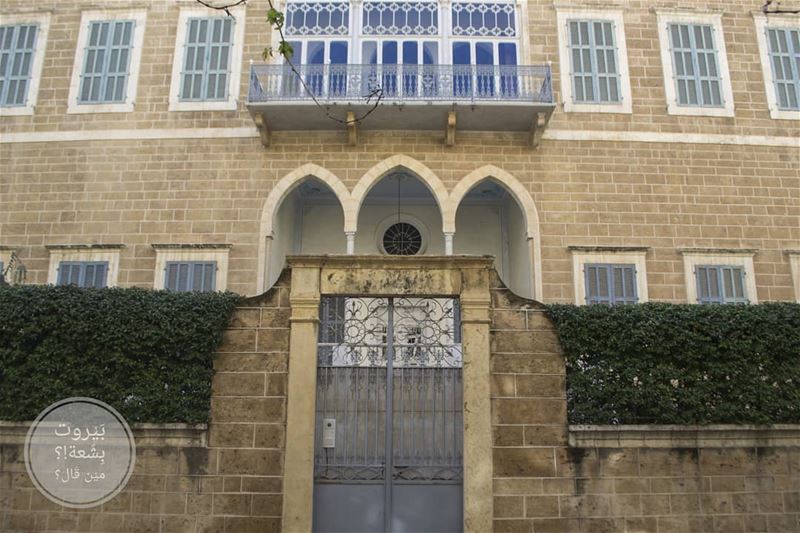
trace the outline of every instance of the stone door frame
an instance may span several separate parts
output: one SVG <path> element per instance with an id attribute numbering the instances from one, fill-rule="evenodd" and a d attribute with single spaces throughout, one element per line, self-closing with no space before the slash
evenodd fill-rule
<path id="1" fill-rule="evenodd" d="M 291 269 L 289 363 L 287 399 L 287 421 L 284 472 L 283 531 L 310 532 L 312 528 L 316 373 L 317 344 L 321 295 L 396 296 L 450 296 L 460 298 L 462 318 L 463 376 L 464 532 L 491 531 L 493 514 L 492 483 L 493 473 L 492 452 L 490 386 L 490 274 L 494 259 L 487 257 L 455 256 L 426 256 L 416 257 L 345 255 L 291 256 L 286 260 Z"/>

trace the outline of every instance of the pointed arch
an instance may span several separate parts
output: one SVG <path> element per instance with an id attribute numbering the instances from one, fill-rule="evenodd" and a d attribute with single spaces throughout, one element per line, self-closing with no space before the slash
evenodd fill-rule
<path id="1" fill-rule="evenodd" d="M 261 222 L 261 235 L 272 236 L 274 218 L 275 214 L 283 201 L 293 189 L 305 179 L 311 177 L 323 182 L 329 187 L 338 198 L 343 210 L 346 222 L 348 217 L 348 211 L 351 211 L 351 196 L 347 188 L 337 176 L 321 166 L 311 163 L 307 163 L 284 176 L 271 190 L 266 200 L 262 211 Z"/>
<path id="2" fill-rule="evenodd" d="M 344 226 L 347 227 L 348 217 L 352 217 L 354 212 L 352 198 L 347 188 L 337 176 L 321 166 L 311 163 L 307 163 L 291 172 L 278 181 L 276 185 L 272 188 L 265 201 L 261 216 L 260 229 L 257 280 L 257 292 L 267 291 L 270 273 L 268 272 L 272 245 L 275 215 L 286 198 L 297 186 L 307 178 L 315 178 L 328 186 L 340 202 L 344 216 Z"/>
<path id="3" fill-rule="evenodd" d="M 492 179 L 500 183 L 512 196 L 520 207 L 525 218 L 526 231 L 529 238 L 537 236 L 539 232 L 539 223 L 538 212 L 531 196 L 527 189 L 515 178 L 509 173 L 493 165 L 486 165 L 471 172 L 457 183 L 449 195 L 447 207 L 443 213 L 443 231 L 447 233 L 454 233 L 456 229 L 455 224 L 458 207 L 465 196 L 478 184 L 487 179 Z"/>
<path id="4" fill-rule="evenodd" d="M 374 185 L 394 169 L 404 168 L 410 171 L 427 186 L 436 201 L 443 216 L 447 203 L 448 194 L 446 188 L 437 175 L 425 165 L 412 157 L 401 154 L 397 154 L 388 158 L 369 169 L 360 179 L 352 190 L 351 199 L 355 210 L 351 219 L 346 218 L 345 227 L 345 232 L 355 232 L 357 228 L 358 214 L 365 198 Z"/>
<path id="5" fill-rule="evenodd" d="M 511 174 L 493 165 L 486 165 L 471 172 L 462 179 L 458 183 L 449 194 L 447 206 L 443 211 L 443 232 L 452 234 L 456 234 L 456 215 L 460 204 L 464 198 L 476 185 L 487 179 L 493 179 L 502 185 L 515 200 L 521 210 L 524 217 L 533 278 L 532 288 L 532 298 L 541 300 L 543 296 L 543 291 L 541 257 L 541 246 L 538 211 L 528 190 Z"/>

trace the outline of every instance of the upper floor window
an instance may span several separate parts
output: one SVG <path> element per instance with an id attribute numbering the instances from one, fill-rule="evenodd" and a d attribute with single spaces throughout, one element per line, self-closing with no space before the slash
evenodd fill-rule
<path id="1" fill-rule="evenodd" d="M 193 18 L 188 20 L 187 37 L 184 49 L 181 95 L 181 100 L 223 100 L 227 98 L 227 81 L 230 70 L 230 52 L 232 45 L 234 18 L 216 17 L 214 18 Z"/>
<path id="2" fill-rule="evenodd" d="M 732 92 L 720 15 L 696 13 L 688 14 L 679 14 L 668 12 L 658 12 L 658 23 L 668 107 L 668 113 L 673 114 L 722 116 L 733 116 L 734 112 Z"/>
<path id="3" fill-rule="evenodd" d="M 772 119 L 789 119 L 800 120 L 800 16 L 768 17 L 760 13 L 754 16 L 768 106 Z"/>
<path id="4" fill-rule="evenodd" d="M 576 305 L 589 304 L 603 304 L 607 305 L 628 304 L 648 301 L 648 290 L 646 280 L 646 248 L 638 247 L 600 247 L 570 246 L 573 259 L 575 301 Z"/>
<path id="5" fill-rule="evenodd" d="M 285 33 L 290 36 L 327 35 L 341 35 L 345 36 L 349 34 L 350 20 L 350 6 L 348 2 L 289 2 L 286 7 Z"/>
<path id="6" fill-rule="evenodd" d="M 114 103 L 125 102 L 125 90 L 129 71 L 130 53 L 133 43 L 133 37 L 135 21 L 130 20 L 122 21 L 94 21 L 90 23 L 89 38 L 84 54 L 84 64 L 78 101 L 81 104 L 104 103 Z"/>
<path id="7" fill-rule="evenodd" d="M 107 282 L 108 262 L 84 262 L 62 261 L 58 267 L 58 276 L 57 285 L 74 285 L 84 288 L 102 288 L 107 286 Z"/>
<path id="8" fill-rule="evenodd" d="M 120 252 L 124 245 L 51 245 L 47 246 L 50 252 L 50 266 L 48 278 L 49 283 L 59 285 L 76 285 L 80 287 L 90 287 L 99 288 L 116 285 L 119 269 Z"/>
<path id="9" fill-rule="evenodd" d="M 362 9 L 362 34 L 367 35 L 439 35 L 439 9 L 438 2 L 374 2 L 364 2 Z"/>
<path id="10" fill-rule="evenodd" d="M 152 246 L 156 252 L 156 270 L 154 280 L 154 289 L 164 289 L 178 292 L 197 291 L 205 292 L 218 290 L 222 291 L 226 290 L 228 267 L 228 256 L 231 245 L 225 244 L 153 244 Z"/>
<path id="11" fill-rule="evenodd" d="M 586 10 L 578 8 L 557 8 L 562 95 L 565 111 L 632 113 L 631 91 L 629 78 L 623 16 L 622 12 L 610 11 Z"/>
<path id="12" fill-rule="evenodd" d="M 169 107 L 170 111 L 235 110 L 237 105 L 242 64 L 245 12 L 245 5 L 231 9 L 231 16 L 209 16 L 206 8 L 185 8 L 180 10 L 176 39 Z"/>
<path id="13" fill-rule="evenodd" d="M 451 8 L 452 22 L 452 35 L 456 36 L 501 37 L 517 37 L 515 4 L 511 3 L 465 2 L 454 1 Z"/>
<path id="14" fill-rule="evenodd" d="M 713 303 L 757 303 L 753 264 L 754 250 L 732 250 L 687 249 L 679 251 L 683 254 L 687 296 L 688 302 L 704 304 Z"/>
<path id="15" fill-rule="evenodd" d="M 141 58 L 146 14 L 144 10 L 119 12 L 115 11 L 91 11 L 83 13 L 78 38 L 78 48 L 74 64 L 67 113 L 114 112 L 129 112 L 133 110 Z"/>
<path id="16" fill-rule="evenodd" d="M 49 14 L 36 15 L 0 16 L 0 115 L 32 115 L 37 98 L 49 23 Z"/>
<path id="17" fill-rule="evenodd" d="M 744 268 L 740 266 L 699 265 L 694 268 L 697 285 L 697 301 L 702 304 L 717 303 L 748 303 L 745 291 L 744 279 L 745 275 Z"/>
<path id="18" fill-rule="evenodd" d="M 167 262 L 166 266 L 165 283 L 164 288 L 168 290 L 179 292 L 197 291 L 204 292 L 214 291 L 217 266 L 215 261 L 209 262 Z"/>

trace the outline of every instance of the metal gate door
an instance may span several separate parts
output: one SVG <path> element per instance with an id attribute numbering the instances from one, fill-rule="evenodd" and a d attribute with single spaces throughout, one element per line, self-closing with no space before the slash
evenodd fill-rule
<path id="1" fill-rule="evenodd" d="M 446 532 L 462 530 L 462 433 L 462 361 L 459 300 L 451 298 L 372 298 L 335 296 L 322 298 L 318 353 L 316 407 L 314 512 L 313 529 L 318 532 Z"/>

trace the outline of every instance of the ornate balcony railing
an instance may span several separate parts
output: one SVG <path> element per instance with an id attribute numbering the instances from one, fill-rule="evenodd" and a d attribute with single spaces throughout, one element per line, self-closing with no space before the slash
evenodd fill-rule
<path id="1" fill-rule="evenodd" d="M 322 103 L 351 103 L 364 104 L 371 94 L 373 104 L 379 91 L 382 101 L 396 103 L 450 102 L 475 104 L 485 102 L 553 104 L 553 97 L 550 66 L 438 65 L 360 65 L 356 64 L 296 65 L 297 74 L 287 65 L 253 64 L 251 70 L 248 104 L 311 101 L 311 94 Z"/>

